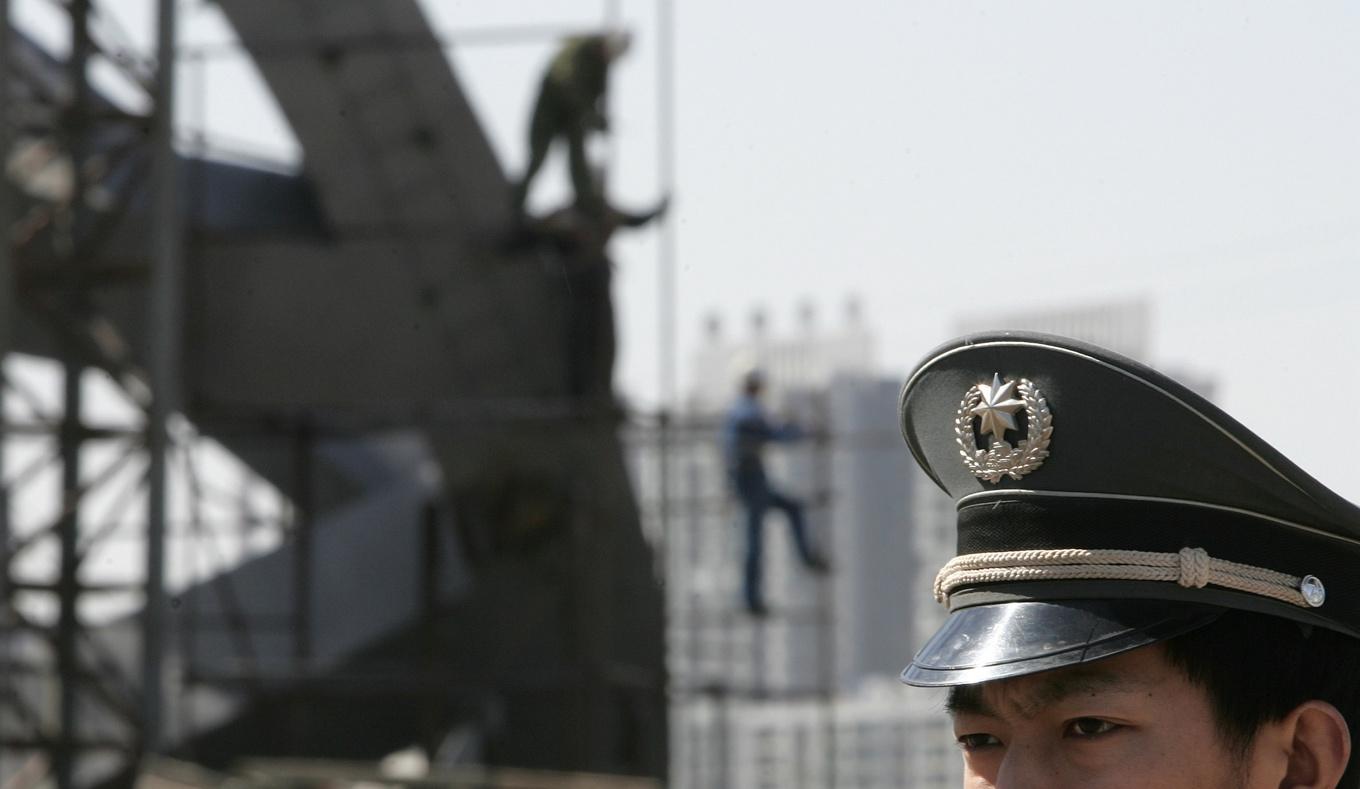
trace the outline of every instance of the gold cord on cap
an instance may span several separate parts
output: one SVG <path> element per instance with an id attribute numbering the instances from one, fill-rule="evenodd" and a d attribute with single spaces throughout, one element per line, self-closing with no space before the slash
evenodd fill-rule
<path id="1" fill-rule="evenodd" d="M 1211 585 L 1271 598 L 1304 608 L 1319 607 L 1324 599 L 1316 590 L 1321 588 L 1321 582 L 1313 576 L 1299 577 L 1259 567 L 1213 558 L 1202 548 L 1184 548 L 1175 553 L 1104 549 L 1050 549 L 967 554 L 951 560 L 938 573 L 934 586 L 935 600 L 945 604 L 950 593 L 957 588 L 979 584 L 1050 580 L 1128 580 L 1176 583 L 1187 588 L 1201 588 Z"/>

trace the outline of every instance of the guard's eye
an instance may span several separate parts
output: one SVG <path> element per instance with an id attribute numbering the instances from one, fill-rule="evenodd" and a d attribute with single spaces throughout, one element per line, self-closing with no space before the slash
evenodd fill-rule
<path id="1" fill-rule="evenodd" d="M 1002 745 L 999 739 L 990 734 L 984 733 L 963 734 L 957 737 L 957 741 L 960 747 L 965 751 L 972 751 L 984 748 L 995 747 Z"/>
<path id="2" fill-rule="evenodd" d="M 1066 725 L 1065 735 L 1080 738 L 1092 738 L 1110 733 L 1122 727 L 1118 724 L 1102 719 L 1090 717 L 1085 717 L 1072 720 Z"/>

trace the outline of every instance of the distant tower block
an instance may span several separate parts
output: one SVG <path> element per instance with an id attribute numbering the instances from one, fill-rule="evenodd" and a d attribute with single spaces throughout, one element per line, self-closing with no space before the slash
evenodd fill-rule
<path id="1" fill-rule="evenodd" d="M 1150 358 L 1151 306 L 1145 299 L 1132 298 L 1062 307 L 1046 308 L 1002 314 L 991 311 L 970 316 L 955 322 L 955 334 L 1000 330 L 1028 330 L 1060 335 L 1102 346 L 1135 359 Z"/>
<path id="2" fill-rule="evenodd" d="M 810 332 L 817 327 L 817 307 L 810 301 L 806 301 L 798 304 L 798 323 L 806 332 Z"/>
<path id="3" fill-rule="evenodd" d="M 751 332 L 756 337 L 764 337 L 768 328 L 768 316 L 763 308 L 757 307 L 752 310 L 750 317 Z"/>
<path id="4" fill-rule="evenodd" d="M 852 295 L 846 298 L 845 307 L 845 318 L 848 325 L 853 328 L 857 328 L 861 326 L 863 317 L 863 311 L 862 302 L 859 296 Z"/>
<path id="5" fill-rule="evenodd" d="M 799 305 L 798 312 L 798 325 L 805 331 L 810 333 L 815 329 L 816 321 L 816 312 L 815 307 L 811 301 L 804 301 Z"/>

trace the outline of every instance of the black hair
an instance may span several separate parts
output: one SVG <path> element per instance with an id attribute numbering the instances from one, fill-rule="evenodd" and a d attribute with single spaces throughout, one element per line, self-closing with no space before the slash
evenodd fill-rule
<path id="1" fill-rule="evenodd" d="M 1338 709 L 1345 719 L 1356 744 L 1339 788 L 1360 789 L 1360 681 L 1360 640 L 1336 632 L 1300 624 L 1277 617 L 1230 610 L 1212 624 L 1166 641 L 1166 655 L 1172 664 L 1185 672 L 1190 681 L 1206 690 L 1224 741 L 1237 757 L 1245 756 L 1261 726 L 1281 720 L 1299 705 L 1310 700 L 1326 701 Z"/>

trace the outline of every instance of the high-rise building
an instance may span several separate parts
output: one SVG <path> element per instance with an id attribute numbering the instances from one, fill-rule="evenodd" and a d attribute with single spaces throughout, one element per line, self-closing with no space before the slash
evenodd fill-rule
<path id="1" fill-rule="evenodd" d="M 768 313 L 757 308 L 749 317 L 749 333 L 743 337 L 729 337 L 724 333 L 721 320 L 713 315 L 707 321 L 704 341 L 692 354 L 686 406 L 691 414 L 716 414 L 730 405 L 736 393 L 737 383 L 745 370 L 759 366 L 769 381 L 768 397 L 776 408 L 786 393 L 822 391 L 835 377 L 847 375 L 872 375 L 875 370 L 875 339 L 864 325 L 858 301 L 847 301 L 843 318 L 838 326 L 823 327 L 819 325 L 814 310 L 806 304 L 800 309 L 794 328 L 779 334 L 771 327 Z"/>
<path id="2" fill-rule="evenodd" d="M 1147 360 L 1150 356 L 1150 341 L 1151 305 L 1143 298 L 1090 303 L 1073 306 L 969 314 L 954 322 L 955 334 L 1000 330 L 1020 330 L 1060 335 L 1097 345 L 1137 360 Z"/>

